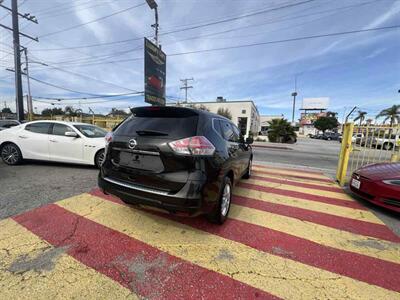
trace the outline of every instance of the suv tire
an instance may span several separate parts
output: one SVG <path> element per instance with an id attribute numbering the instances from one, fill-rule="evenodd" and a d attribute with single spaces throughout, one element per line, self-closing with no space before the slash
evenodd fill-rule
<path id="1" fill-rule="evenodd" d="M 251 176 L 252 162 L 252 158 L 250 158 L 248 168 L 247 167 L 245 174 L 241 177 L 244 179 L 249 179 Z"/>
<path id="2" fill-rule="evenodd" d="M 229 213 L 231 203 L 232 193 L 232 183 L 230 178 L 226 176 L 223 181 L 221 192 L 218 204 L 216 206 L 213 212 L 208 215 L 208 219 L 213 223 L 219 224 L 222 225 L 225 221 L 226 220 Z"/>

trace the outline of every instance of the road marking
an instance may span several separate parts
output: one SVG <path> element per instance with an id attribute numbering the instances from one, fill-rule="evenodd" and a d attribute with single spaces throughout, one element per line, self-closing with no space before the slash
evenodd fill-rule
<path id="1" fill-rule="evenodd" d="M 18 222 L 43 239 L 55 246 L 68 248 L 68 253 L 82 263 L 111 278 L 133 291 L 143 299 L 198 299 L 206 297 L 213 298 L 216 290 L 225 297 L 229 299 L 235 298 L 250 299 L 259 297 L 265 299 L 277 299 L 271 295 L 228 277 L 170 255 L 125 234 L 123 228 L 119 232 L 66 210 L 58 205 L 51 204 L 15 217 Z M 95 205 L 90 207 L 84 207 L 94 214 L 103 210 Z M 137 227 L 135 218 L 126 219 L 131 226 Z M 163 234 L 163 230 L 157 233 L 152 231 L 152 235 Z M 80 202 L 79 196 L 71 200 Z M 221 252 L 221 259 L 229 259 L 229 255 L 225 258 Z M 186 234 L 179 230 L 180 235 Z M 126 207 L 129 215 L 130 209 Z M 100 296 L 95 298 L 108 298 Z"/>
<path id="2" fill-rule="evenodd" d="M 267 167 L 262 167 L 253 166 L 253 169 L 257 171 L 262 171 L 271 172 L 275 174 L 279 174 L 287 176 L 291 176 L 293 175 L 297 176 L 301 176 L 305 178 L 312 179 L 317 179 L 330 180 L 329 178 L 324 175 L 316 174 L 306 172 L 296 171 L 294 168 L 293 171 L 276 169 L 271 169 Z"/>
<path id="3" fill-rule="evenodd" d="M 261 169 L 272 170 L 284 171 L 297 172 L 307 173 L 310 174 L 323 175 L 323 172 L 310 169 L 294 168 L 280 167 L 268 165 L 256 164 L 254 162 L 253 166 Z"/>
<path id="4" fill-rule="evenodd" d="M 64 200 L 57 204 L 70 211 L 83 216 L 93 221 L 128 235 L 172 255 L 191 262 L 205 268 L 230 276 L 235 279 L 272 294 L 287 299 L 312 298 L 323 299 L 368 298 L 373 294 L 375 299 L 392 299 L 399 296 L 400 294 L 383 288 L 330 272 L 285 258 L 260 251 L 242 244 L 197 230 L 192 227 L 125 206 L 114 203 L 88 194 Z"/>
<path id="5" fill-rule="evenodd" d="M 334 215 L 286 205 L 258 200 L 246 197 L 234 196 L 233 199 L 233 203 L 244 206 L 276 214 L 294 218 L 326 226 L 340 230 L 346 231 L 361 235 L 369 236 L 393 242 L 400 243 L 400 237 L 393 233 L 386 225 L 382 224 L 366 223 L 362 221 Z"/>
<path id="6" fill-rule="evenodd" d="M 400 265 L 370 257 L 321 245 L 289 234 L 234 219 L 228 219 L 223 227 L 213 225 L 201 218 L 181 218 L 177 216 L 163 214 L 162 216 L 207 232 L 213 234 L 241 243 L 256 249 L 313 266 L 372 284 L 396 291 L 400 291 Z M 371 266 L 366 269 L 365 266 Z"/>
<path id="7" fill-rule="evenodd" d="M 241 183 L 256 185 L 265 188 L 277 189 L 282 190 L 286 193 L 290 194 L 290 192 L 294 192 L 295 194 L 303 196 L 308 195 L 317 196 L 316 200 L 323 196 L 323 199 L 328 199 L 348 201 L 355 203 L 357 207 L 363 207 L 347 194 L 334 192 L 308 188 L 286 184 L 269 182 L 265 180 L 260 180 L 255 178 L 253 179 L 249 179 L 241 182 Z M 340 203 L 342 202 L 337 202 Z"/>
<path id="8" fill-rule="evenodd" d="M 341 194 L 341 195 L 345 194 L 342 188 L 337 185 L 338 186 L 331 186 L 314 184 L 302 182 L 291 180 L 279 178 L 275 178 L 266 176 L 257 176 L 257 174 L 253 174 L 250 178 L 259 181 L 274 183 L 292 186 L 293 187 L 300 187 L 309 189 L 313 190 L 333 192 L 334 194 L 332 195 Z"/>
<path id="9" fill-rule="evenodd" d="M 266 170 L 268 169 L 264 169 L 253 167 L 252 169 L 254 173 L 260 174 L 264 174 L 276 176 L 280 176 L 284 178 L 293 178 L 305 180 L 311 180 L 316 182 L 329 183 L 334 183 L 334 181 L 333 180 L 326 177 L 321 177 L 316 178 L 314 177 L 310 177 L 302 173 L 292 174 L 294 173 L 289 174 L 282 172 L 278 173 L 273 170 L 269 171 Z"/>
<path id="10" fill-rule="evenodd" d="M 232 203 L 229 217 L 235 219 L 279 231 L 312 241 L 316 243 L 338 249 L 369 256 L 395 263 L 399 263 L 400 251 L 400 244 L 355 234 L 316 224 L 296 219 L 278 215 L 233 204 Z"/>
<path id="11" fill-rule="evenodd" d="M 248 188 L 244 188 L 242 183 L 234 188 L 233 194 L 237 196 L 246 197 L 262 201 L 296 207 L 314 211 L 357 220 L 378 224 L 383 224 L 383 222 L 370 212 L 364 209 L 355 209 L 350 207 L 340 206 L 335 205 L 316 201 L 309 201 L 305 199 L 300 199 L 295 197 L 291 197 L 277 194 L 269 192 L 260 191 L 252 189 L 254 186 L 249 186 Z"/>
<path id="12" fill-rule="evenodd" d="M 0 220 L 0 287 L 2 299 L 70 299 L 74 298 L 99 299 L 138 299 L 132 292 L 109 278 L 82 264 L 67 254 L 68 247 L 53 247 L 11 219 Z"/>

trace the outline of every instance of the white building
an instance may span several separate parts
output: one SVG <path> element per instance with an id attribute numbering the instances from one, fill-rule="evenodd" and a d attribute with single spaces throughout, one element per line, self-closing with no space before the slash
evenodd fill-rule
<path id="1" fill-rule="evenodd" d="M 246 138 L 251 131 L 255 137 L 258 133 L 260 128 L 260 116 L 257 108 L 252 100 L 232 100 L 228 101 L 222 97 L 218 97 L 215 101 L 183 103 L 179 103 L 180 106 L 191 107 L 199 107 L 203 106 L 207 108 L 211 113 L 217 113 L 219 108 L 228 109 L 232 116 L 232 122 L 238 126 L 238 127 Z M 169 105 L 176 105 L 176 103 L 170 103 Z"/>

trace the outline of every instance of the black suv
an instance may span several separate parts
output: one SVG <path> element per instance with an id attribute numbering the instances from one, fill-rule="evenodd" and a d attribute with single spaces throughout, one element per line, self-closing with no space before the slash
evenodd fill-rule
<path id="1" fill-rule="evenodd" d="M 172 213 L 184 215 L 197 215 L 201 213 L 207 214 L 211 221 L 221 224 L 225 221 L 229 211 L 233 187 L 242 177 L 246 178 L 250 177 L 253 156 L 251 147 L 252 139 L 244 141 L 237 127 L 229 120 L 221 116 L 205 111 L 179 107 L 161 107 L 153 106 L 147 107 L 132 108 L 132 115 L 125 120 L 110 133 L 106 137 L 107 142 L 105 159 L 100 171 L 98 183 L 100 188 L 106 193 L 112 194 L 120 198 L 127 203 L 156 207 Z"/>

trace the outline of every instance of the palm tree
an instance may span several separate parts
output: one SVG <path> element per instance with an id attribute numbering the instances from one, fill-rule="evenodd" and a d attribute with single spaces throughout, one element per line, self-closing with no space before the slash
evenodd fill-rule
<path id="1" fill-rule="evenodd" d="M 393 105 L 393 106 L 383 110 L 376 116 L 376 118 L 385 117 L 385 119 L 383 121 L 384 124 L 387 120 L 390 120 L 390 127 L 392 127 L 395 123 L 396 121 L 399 125 L 400 123 L 400 105 Z"/>
<path id="2" fill-rule="evenodd" d="M 297 136 L 294 130 L 294 128 L 287 120 L 283 119 L 274 119 L 268 122 L 269 123 L 268 138 L 270 142 L 287 143 L 295 143 L 297 140 Z"/>
<path id="3" fill-rule="evenodd" d="M 359 124 L 360 127 L 363 121 L 364 121 L 365 117 L 367 114 L 367 112 L 362 111 L 358 111 L 358 115 L 354 120 L 354 122 L 358 120 L 360 121 Z"/>

